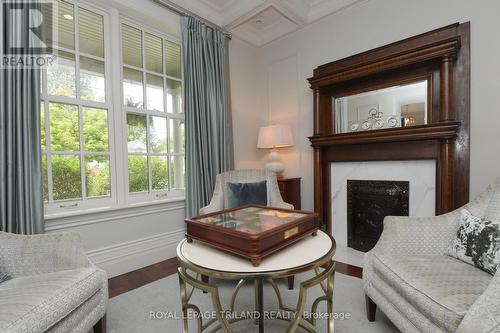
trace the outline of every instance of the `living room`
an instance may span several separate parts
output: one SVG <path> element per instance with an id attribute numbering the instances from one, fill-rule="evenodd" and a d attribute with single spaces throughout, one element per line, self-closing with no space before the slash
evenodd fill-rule
<path id="1" fill-rule="evenodd" d="M 499 282 L 500 160 L 499 114 L 492 99 L 500 89 L 500 47 L 495 41 L 499 1 L 441 0 L 247 0 L 32 0 L 21 2 L 2 1 L 0 97 L 0 332 L 195 332 L 201 323 L 205 332 L 500 332 Z"/>

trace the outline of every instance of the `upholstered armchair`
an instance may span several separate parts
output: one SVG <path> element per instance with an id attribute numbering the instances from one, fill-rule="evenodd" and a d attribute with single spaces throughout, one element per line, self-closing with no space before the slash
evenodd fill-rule
<path id="1" fill-rule="evenodd" d="M 284 202 L 281 196 L 278 185 L 276 176 L 274 172 L 266 170 L 234 170 L 219 174 L 216 178 L 216 182 L 213 195 L 210 204 L 200 209 L 200 214 L 206 214 L 220 210 L 228 207 L 227 186 L 227 182 L 243 183 L 263 181 L 267 180 L 267 205 L 273 207 L 289 209 L 294 209 L 293 205 Z"/>
<path id="2" fill-rule="evenodd" d="M 376 308 L 380 308 L 402 332 L 454 332 L 461 333 L 500 332 L 500 270 L 493 276 L 471 265 L 446 255 L 448 246 L 456 234 L 460 220 L 461 209 L 466 209 L 475 216 L 484 217 L 486 212 L 498 215 L 500 207 L 494 205 L 492 198 L 498 198 L 500 187 L 500 179 L 497 182 L 464 207 L 444 215 L 428 218 L 388 217 L 384 220 L 384 229 L 380 239 L 374 248 L 365 255 L 363 274 L 363 282 L 366 295 L 368 319 L 374 321 Z"/>
<path id="3" fill-rule="evenodd" d="M 94 328 L 94 333 L 105 332 L 105 316 L 108 299 L 108 287 L 106 273 L 92 264 L 86 256 L 78 233 L 74 232 L 27 236 L 0 232 L 0 272 L 8 274 L 12 279 L 0 283 L 0 332 L 16 332 L 87 333 Z"/>

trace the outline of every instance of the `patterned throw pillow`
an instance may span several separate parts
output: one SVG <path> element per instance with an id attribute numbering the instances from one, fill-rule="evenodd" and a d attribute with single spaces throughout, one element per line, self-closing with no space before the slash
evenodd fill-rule
<path id="1" fill-rule="evenodd" d="M 500 265 L 500 222 L 483 219 L 475 216 L 465 209 L 461 211 L 461 221 L 455 238 L 448 247 L 448 255 L 475 266 L 493 275 L 494 275 L 497 269 Z"/>
<path id="2" fill-rule="evenodd" d="M 4 282 L 11 279 L 11 276 L 5 273 L 0 272 L 0 283 Z"/>

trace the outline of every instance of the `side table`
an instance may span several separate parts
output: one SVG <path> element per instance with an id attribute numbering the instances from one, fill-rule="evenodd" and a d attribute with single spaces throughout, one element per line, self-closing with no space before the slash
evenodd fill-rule
<path id="1" fill-rule="evenodd" d="M 189 243 L 185 240 L 181 241 L 177 248 L 177 254 L 180 264 L 178 269 L 184 324 L 184 333 L 188 333 L 188 308 L 199 314 L 199 309 L 195 304 L 189 303 L 195 289 L 208 292 L 211 297 L 216 317 L 203 324 L 202 316 L 198 316 L 198 332 L 210 331 L 215 332 L 221 329 L 227 333 L 235 333 L 230 324 L 249 318 L 236 318 L 228 319 L 224 314 L 219 295 L 218 286 L 209 282 L 217 281 L 211 278 L 208 283 L 203 281 L 201 276 L 220 279 L 239 280 L 231 299 L 230 311 L 234 312 L 234 306 L 238 292 L 247 281 L 254 280 L 256 310 L 259 315 L 257 319 L 260 333 L 264 333 L 263 288 L 264 282 L 269 283 L 276 294 L 280 310 L 293 314 L 288 318 L 278 318 L 290 322 L 286 333 L 293 333 L 299 327 L 310 333 L 316 333 L 314 317 L 305 318 L 304 314 L 308 289 L 317 285 L 323 289 L 324 295 L 316 299 L 312 304 L 311 313 L 316 313 L 318 305 L 321 301 L 327 302 L 327 310 L 329 314 L 333 314 L 333 293 L 335 264 L 332 260 L 336 247 L 334 238 L 319 230 L 317 237 L 308 237 L 264 259 L 259 267 L 253 266 L 249 261 L 228 253 L 220 251 L 197 242 Z M 299 274 L 308 271 L 315 271 L 315 276 L 300 284 L 299 297 L 295 309 L 284 305 L 279 289 L 274 279 Z M 328 316 L 327 332 L 333 333 L 334 329 L 333 316 Z"/>
<path id="2" fill-rule="evenodd" d="M 284 178 L 282 179 L 278 179 L 278 184 L 281 195 L 284 201 L 293 205 L 295 210 L 301 210 L 301 178 Z"/>

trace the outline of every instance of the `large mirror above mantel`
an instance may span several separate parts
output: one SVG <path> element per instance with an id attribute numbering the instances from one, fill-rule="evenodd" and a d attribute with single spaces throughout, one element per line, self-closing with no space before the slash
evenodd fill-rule
<path id="1" fill-rule="evenodd" d="M 315 209 L 320 215 L 324 229 L 332 230 L 331 164 L 341 162 L 399 161 L 435 161 L 435 213 L 440 215 L 468 203 L 469 189 L 469 177 L 470 83 L 470 23 L 457 23 L 342 59 L 318 66 L 309 80 L 314 98 L 314 135 L 309 138 L 314 149 L 314 195 Z"/>
<path id="2" fill-rule="evenodd" d="M 427 124 L 428 96 L 428 85 L 426 80 L 411 83 L 398 85 L 345 96 L 333 97 L 332 111 L 335 116 L 334 121 L 334 133 L 336 134 L 388 128 L 407 127 Z"/>

